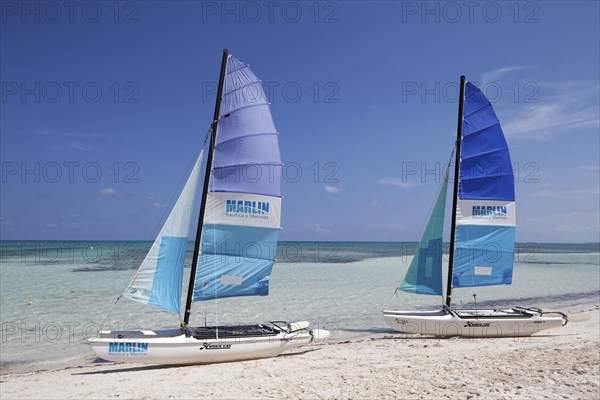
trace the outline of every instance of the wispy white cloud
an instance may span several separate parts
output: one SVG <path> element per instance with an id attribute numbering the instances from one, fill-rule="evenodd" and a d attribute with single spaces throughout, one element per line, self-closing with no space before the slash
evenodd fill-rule
<path id="1" fill-rule="evenodd" d="M 326 193 L 338 194 L 342 192 L 343 190 L 341 187 L 337 186 L 324 185 L 324 189 Z"/>
<path id="2" fill-rule="evenodd" d="M 538 197 L 543 198 L 556 197 L 560 195 L 555 191 L 545 190 L 541 190 L 529 194 L 527 197 Z"/>
<path id="3" fill-rule="evenodd" d="M 61 131 L 54 128 L 44 127 L 38 129 L 18 133 L 19 136 L 35 136 L 46 141 L 49 149 L 54 152 L 60 152 L 72 150 L 86 151 L 91 151 L 99 149 L 99 147 L 88 142 L 99 139 L 117 136 L 115 133 L 105 132 L 99 133 L 93 132 Z"/>
<path id="4" fill-rule="evenodd" d="M 581 165 L 576 167 L 576 171 L 586 173 L 596 173 L 600 172 L 600 167 L 596 165 L 597 166 L 591 165 Z"/>
<path id="5" fill-rule="evenodd" d="M 569 105 L 559 101 L 542 105 L 531 105 L 526 107 L 521 113 L 504 123 L 504 131 L 507 136 L 516 136 L 527 137 L 535 139 L 544 139 L 547 135 L 553 131 L 560 131 L 595 127 L 599 126 L 599 119 L 597 109 L 590 107 L 582 109 L 570 109 Z"/>
<path id="6" fill-rule="evenodd" d="M 50 150 L 56 152 L 61 152 L 69 150 L 92 151 L 99 148 L 96 146 L 81 142 L 82 141 L 72 141 L 62 142 L 62 139 L 55 139 L 49 146 Z"/>
<path id="7" fill-rule="evenodd" d="M 66 227 L 75 229 L 79 228 L 79 224 L 76 222 L 61 222 L 61 225 Z"/>
<path id="8" fill-rule="evenodd" d="M 380 179 L 375 182 L 376 184 L 385 185 L 390 185 L 399 187 L 403 188 L 407 188 L 414 185 L 412 183 L 403 181 L 401 178 L 393 177 L 385 177 Z"/>
<path id="9" fill-rule="evenodd" d="M 100 191 L 100 193 L 101 195 L 106 196 L 122 196 L 123 194 L 116 189 L 114 188 L 105 188 Z"/>
<path id="10" fill-rule="evenodd" d="M 43 136 L 52 135 L 56 130 L 48 128 L 41 128 L 32 132 L 31 134 L 39 136 Z"/>
<path id="11" fill-rule="evenodd" d="M 77 131 L 66 132 L 60 131 L 54 128 L 43 127 L 32 131 L 23 132 L 19 135 L 49 136 L 60 137 L 85 138 L 98 138 L 113 137 L 116 135 L 114 133 L 102 132 L 104 133 L 86 132 L 75 132 Z"/>
<path id="12" fill-rule="evenodd" d="M 539 95 L 536 103 L 521 104 L 518 109 L 507 112 L 502 118 L 504 131 L 507 136 L 543 140 L 554 134 L 561 132 L 574 131 L 578 129 L 600 127 L 600 115 L 597 94 L 600 89 L 599 83 L 581 82 L 563 82 L 559 83 L 538 83 Z"/>
<path id="13" fill-rule="evenodd" d="M 505 107 L 498 107 L 497 111 L 501 111 L 500 115 L 504 132 L 508 136 L 539 140 L 543 140 L 558 132 L 573 131 L 579 129 L 600 127 L 600 114 L 598 102 L 598 93 L 600 86 L 597 81 L 579 81 L 541 82 L 533 78 L 523 79 L 522 76 L 515 80 L 515 72 L 531 69 L 530 65 L 518 65 L 502 67 L 483 73 L 478 83 L 482 86 L 494 83 L 500 86 L 500 98 L 506 104 L 513 101 L 517 107 L 512 107 L 507 112 Z"/>
<path id="14" fill-rule="evenodd" d="M 497 82 L 503 78 L 503 77 L 511 72 L 528 69 L 532 67 L 528 66 L 505 66 L 507 67 L 502 67 L 494 70 L 483 73 L 481 77 L 481 84 L 488 84 L 493 82 Z"/>
<path id="15" fill-rule="evenodd" d="M 401 234 L 405 234 L 407 230 L 406 226 L 402 224 L 392 223 L 379 223 L 377 224 L 372 224 L 368 225 L 369 230 L 375 231 L 375 235 L 382 235 L 393 240 L 399 240 Z"/>
<path id="16" fill-rule="evenodd" d="M 590 241 L 594 237 L 597 239 L 600 228 L 600 214 L 587 212 L 571 212 L 567 213 L 550 214 L 537 217 L 530 217 L 521 219 L 519 223 L 520 229 L 540 240 L 547 240 L 547 238 L 561 238 L 565 242 Z"/>
<path id="17" fill-rule="evenodd" d="M 399 231 L 405 229 L 406 227 L 405 225 L 401 224 L 385 223 L 387 224 L 373 224 L 369 225 L 370 228 L 379 230 L 394 231 Z"/>
<path id="18" fill-rule="evenodd" d="M 372 199 L 370 203 L 372 207 L 373 205 L 374 207 L 379 205 L 379 200 L 377 199 Z"/>
<path id="19" fill-rule="evenodd" d="M 600 197 L 600 187 L 595 187 L 591 188 L 580 189 L 570 190 L 542 190 L 534 192 L 528 195 L 528 197 L 549 198 L 574 199 L 579 199 Z"/>
<path id="20" fill-rule="evenodd" d="M 147 199 L 151 201 L 152 201 L 153 206 L 157 208 L 166 208 L 167 206 L 166 204 L 162 203 L 157 200 L 152 196 L 148 196 Z"/>
<path id="21" fill-rule="evenodd" d="M 574 198 L 591 198 L 600 197 L 600 187 L 595 187 L 597 188 L 582 189 L 578 190 L 572 190 L 566 191 L 563 193 L 567 196 Z"/>
<path id="22" fill-rule="evenodd" d="M 66 132 L 58 135 L 58 136 L 71 137 L 95 138 L 103 138 L 116 136 L 112 133 L 100 133 L 80 132 Z"/>
<path id="23" fill-rule="evenodd" d="M 331 230 L 323 227 L 321 227 L 321 225 L 317 223 L 312 223 L 308 225 L 309 230 L 320 235 L 325 236 L 331 236 L 332 232 Z"/>
<path id="24" fill-rule="evenodd" d="M 66 147 L 78 150 L 85 151 L 90 151 L 96 149 L 96 147 L 91 145 L 79 142 L 66 142 Z"/>
<path id="25" fill-rule="evenodd" d="M 54 228 L 58 227 L 58 225 L 54 223 L 47 223 L 44 225 L 48 228 Z"/>

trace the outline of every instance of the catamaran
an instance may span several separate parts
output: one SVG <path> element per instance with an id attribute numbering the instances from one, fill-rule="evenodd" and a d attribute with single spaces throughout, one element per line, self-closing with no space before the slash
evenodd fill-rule
<path id="1" fill-rule="evenodd" d="M 280 227 L 281 203 L 281 162 L 277 132 L 261 82 L 248 66 L 224 50 L 223 54 L 215 109 L 209 137 L 207 163 L 201 195 L 200 210 L 184 313 L 179 327 L 161 330 L 101 331 L 97 337 L 88 340 L 92 348 L 99 358 L 113 361 L 158 364 L 194 364 L 233 361 L 276 356 L 284 351 L 329 337 L 328 330 L 310 329 L 307 321 L 291 323 L 277 321 L 261 324 L 192 327 L 189 323 L 193 302 L 244 296 L 264 296 L 268 294 L 270 274 L 275 260 L 275 248 Z M 148 253 L 123 293 L 119 296 L 181 315 L 184 260 L 203 157 L 202 150 L 177 201 Z"/>
<path id="2" fill-rule="evenodd" d="M 383 310 L 384 318 L 389 327 L 402 332 L 447 337 L 453 336 L 476 337 L 516 337 L 532 335 L 542 330 L 559 327 L 567 323 L 567 316 L 560 312 L 521 307 L 502 309 L 456 309 L 451 306 L 452 289 L 496 285 L 507 285 L 512 283 L 516 222 L 514 181 L 509 150 L 499 121 L 490 103 L 481 90 L 461 76 L 457 136 L 454 154 L 455 159 L 449 260 L 445 301 L 443 297 L 442 258 L 443 254 L 442 241 L 448 182 L 449 166 L 445 172 L 443 181 L 418 249 L 398 290 L 416 294 L 442 296 L 442 309 L 430 311 L 411 311 Z"/>

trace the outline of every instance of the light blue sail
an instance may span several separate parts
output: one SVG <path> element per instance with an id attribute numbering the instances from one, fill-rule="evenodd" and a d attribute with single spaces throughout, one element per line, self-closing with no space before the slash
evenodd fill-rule
<path id="1" fill-rule="evenodd" d="M 436 295 L 442 295 L 442 272 L 443 244 L 442 240 L 448 180 L 448 170 L 446 170 L 443 183 L 437 197 L 431 216 L 421 239 L 419 248 L 414 257 L 407 271 L 405 278 L 400 287 L 402 291 L 419 294 Z"/>
<path id="2" fill-rule="evenodd" d="M 227 61 L 223 95 L 217 131 L 214 157 L 201 242 L 201 254 L 195 279 L 194 300 L 206 300 L 227 297 L 267 295 L 269 288 L 269 278 L 275 258 L 280 223 L 281 203 L 281 175 L 282 167 L 277 132 L 271 115 L 270 108 L 260 81 L 246 64 L 230 55 Z"/>
<path id="3" fill-rule="evenodd" d="M 456 246 L 454 255 L 453 280 L 453 287 L 465 287 L 510 284 L 512 279 L 516 222 L 514 184 L 512 165 L 507 144 L 499 122 L 490 102 L 476 86 L 468 82 L 465 87 L 465 93 L 460 172 L 456 226 Z"/>
<path id="4" fill-rule="evenodd" d="M 194 199 L 197 188 L 201 167 L 202 153 L 201 152 L 175 205 L 148 253 L 134 276 L 123 292 L 123 297 L 170 311 L 180 313 L 184 261 L 188 236 L 194 204 Z"/>

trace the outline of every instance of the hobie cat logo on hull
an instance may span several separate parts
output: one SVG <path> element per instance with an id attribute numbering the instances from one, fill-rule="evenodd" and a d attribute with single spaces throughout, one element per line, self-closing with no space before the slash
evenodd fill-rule
<path id="1" fill-rule="evenodd" d="M 496 218 L 500 218 L 504 219 L 507 218 L 507 206 L 472 206 L 472 216 L 475 217 Z"/>
<path id="2" fill-rule="evenodd" d="M 203 345 L 198 349 L 201 350 L 224 350 L 231 349 L 231 344 L 219 344 L 203 343 Z"/>
<path id="3" fill-rule="evenodd" d="M 475 328 L 490 327 L 491 323 L 477 322 L 472 322 L 468 321 L 463 327 L 471 327 Z"/>
<path id="4" fill-rule="evenodd" d="M 247 218 L 254 218 L 269 219 L 269 210 L 270 206 L 269 202 L 252 201 L 244 200 L 227 200 L 225 214 L 230 217 Z"/>

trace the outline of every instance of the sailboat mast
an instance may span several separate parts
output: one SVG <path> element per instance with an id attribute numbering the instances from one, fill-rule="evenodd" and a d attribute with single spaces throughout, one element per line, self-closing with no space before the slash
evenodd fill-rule
<path id="1" fill-rule="evenodd" d="M 460 76 L 460 90 L 457 131 L 455 165 L 454 177 L 453 194 L 450 246 L 449 255 L 449 264 L 447 281 L 446 300 L 445 302 L 447 307 L 450 307 L 451 301 L 452 281 L 454 261 L 456 225 L 456 220 L 458 197 L 458 193 L 460 170 L 461 147 L 462 143 L 463 112 L 464 108 L 465 86 L 465 76 Z"/>
<path id="2" fill-rule="evenodd" d="M 192 261 L 191 270 L 184 315 L 184 325 L 188 325 L 191 312 L 197 267 L 200 250 L 201 239 L 207 198 L 212 168 L 213 155 L 216 142 L 217 127 L 220 114 L 220 108 L 226 71 L 227 62 L 229 55 L 228 49 L 224 49 L 223 54 L 219 80 L 216 102 L 213 120 L 211 127 L 211 137 L 209 146 L 209 150 L 207 158 L 207 165 L 205 175 L 198 223 Z"/>

